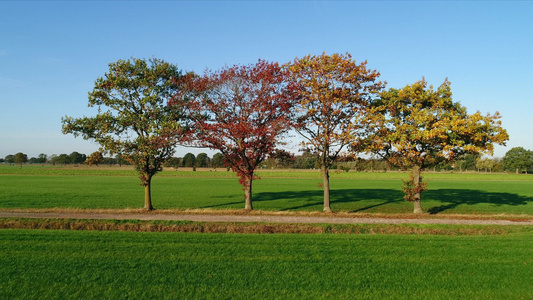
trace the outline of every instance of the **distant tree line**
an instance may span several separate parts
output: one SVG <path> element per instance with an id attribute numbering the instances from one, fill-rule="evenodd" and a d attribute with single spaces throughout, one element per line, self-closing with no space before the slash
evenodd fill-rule
<path id="1" fill-rule="evenodd" d="M 515 147 L 506 152 L 504 158 L 483 158 L 475 154 L 466 154 L 453 161 L 442 162 L 434 167 L 431 171 L 444 172 L 450 171 L 459 172 L 503 172 L 524 173 L 533 173 L 533 151 L 520 147 Z M 4 158 L 0 158 L 0 163 L 4 163 L 16 165 L 27 164 L 48 164 L 55 165 L 88 164 L 87 155 L 75 151 L 70 154 L 49 155 L 42 153 L 35 157 L 28 158 L 24 153 L 9 154 Z M 380 158 L 361 158 L 342 156 L 332 165 L 332 170 L 346 172 L 373 172 L 406 171 L 406 170 L 391 164 L 387 160 Z M 283 150 L 279 150 L 267 158 L 261 165 L 260 169 L 318 169 L 319 165 L 315 156 L 308 152 L 296 155 Z M 223 155 L 217 152 L 211 158 L 205 153 L 196 154 L 187 153 L 182 157 L 172 157 L 163 166 L 178 169 L 182 167 L 191 168 L 226 168 Z M 119 154 L 114 157 L 103 157 L 97 160 L 97 164 L 108 165 L 132 165 Z"/>

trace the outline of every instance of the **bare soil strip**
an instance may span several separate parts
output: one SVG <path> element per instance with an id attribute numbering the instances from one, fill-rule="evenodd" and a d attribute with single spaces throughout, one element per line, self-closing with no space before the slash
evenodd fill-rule
<path id="1" fill-rule="evenodd" d="M 292 223 L 307 224 L 311 223 L 320 224 L 444 224 L 467 225 L 528 225 L 533 226 L 533 221 L 489 220 L 449 219 L 400 219 L 356 217 L 352 218 L 328 216 L 285 216 L 263 215 L 234 215 L 210 214 L 206 215 L 196 214 L 173 214 L 133 213 L 79 213 L 67 212 L 63 213 L 59 212 L 4 212 L 0 211 L 0 218 L 49 218 L 72 219 L 105 219 L 128 220 L 132 219 L 141 220 L 171 220 L 178 221 L 183 220 L 199 222 L 247 222 L 270 223 Z"/>

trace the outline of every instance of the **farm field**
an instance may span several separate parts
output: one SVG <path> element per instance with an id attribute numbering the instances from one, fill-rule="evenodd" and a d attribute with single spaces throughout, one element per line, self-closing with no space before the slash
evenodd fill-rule
<path id="1" fill-rule="evenodd" d="M 83 209 L 142 208 L 144 191 L 132 167 L 114 168 L 65 168 L 33 166 L 21 168 L 13 166 L 0 166 L 0 209 L 27 208 L 79 208 Z M 426 173 L 429 191 L 423 194 L 422 207 L 433 214 L 451 213 L 512 214 L 533 214 L 533 175 L 467 173 Z M 244 207 L 243 193 L 235 174 L 224 170 L 212 171 L 165 170 L 153 179 L 153 200 L 155 209 L 240 209 Z M 334 211 L 351 212 L 410 213 L 413 205 L 403 200 L 401 190 L 401 179 L 408 177 L 406 173 L 391 172 L 387 173 L 365 173 L 344 172 L 331 174 L 332 206 Z M 292 171 L 260 171 L 261 180 L 254 181 L 254 208 L 258 210 L 275 211 L 322 211 L 322 191 L 319 185 L 321 181 L 317 171 Z"/>
<path id="2" fill-rule="evenodd" d="M 194 299 L 323 299 L 362 299 L 530 299 L 533 295 L 533 262 L 531 254 L 533 239 L 530 232 L 490 236 L 380 235 L 356 234 L 218 234 L 37 230 L 10 230 L 0 230 L 0 248 L 3 254 L 0 258 L 0 288 L 4 298 L 37 299 L 99 298 L 114 299 Z"/>

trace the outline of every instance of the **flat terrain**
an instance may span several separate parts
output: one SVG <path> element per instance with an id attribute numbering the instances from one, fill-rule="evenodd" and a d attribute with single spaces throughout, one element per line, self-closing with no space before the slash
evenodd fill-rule
<path id="1" fill-rule="evenodd" d="M 144 191 L 132 168 L 73 167 L 63 168 L 47 166 L 26 166 L 22 168 L 0 165 L 0 210 L 23 209 L 137 209 L 142 207 Z M 533 215 L 533 175 L 474 173 L 469 174 L 429 173 L 424 176 L 428 181 L 429 191 L 423 194 L 422 207 L 432 215 L 458 214 Z M 204 170 L 196 172 L 185 170 L 165 170 L 153 179 L 153 204 L 156 209 L 173 210 L 207 209 L 212 210 L 238 210 L 244 207 L 243 192 L 234 173 L 221 170 Z M 403 200 L 401 190 L 401 179 L 407 178 L 409 174 L 396 172 L 376 173 L 332 172 L 331 179 L 332 209 L 337 212 L 357 213 L 403 214 L 412 212 L 412 204 Z M 260 171 L 261 180 L 254 181 L 254 208 L 261 211 L 306 212 L 322 212 L 322 193 L 318 171 L 285 170 L 281 171 Z"/>
<path id="2" fill-rule="evenodd" d="M 209 234 L 149 232 L 28 230 L 0 230 L 0 266 L 0 283 L 1 297 L 8 299 L 219 299 L 501 299 L 532 299 L 533 257 L 533 240 L 531 232 L 475 236 L 334 234 Z"/>
<path id="3" fill-rule="evenodd" d="M 342 217 L 326 216 L 271 215 L 267 214 L 261 215 L 248 215 L 226 214 L 213 213 L 209 214 L 181 213 L 112 213 L 68 212 L 18 212 L 0 211 L 0 218 L 55 218 L 66 219 L 127 220 L 162 220 L 183 221 L 206 222 L 243 222 L 266 223 L 325 224 L 444 224 L 467 225 L 526 225 L 533 226 L 533 217 L 529 220 L 525 219 L 513 220 L 499 219 L 467 219 L 456 216 L 448 216 L 448 218 L 403 218 L 399 217 L 391 218 L 376 217 L 346 216 Z"/>
<path id="4" fill-rule="evenodd" d="M 143 189 L 132 167 L 71 167 L 33 166 L 16 167 L 0 165 L 0 299 L 328 299 L 533 299 L 533 175 L 427 173 L 429 191 L 423 194 L 423 206 L 428 213 L 421 215 L 411 215 L 412 205 L 402 199 L 401 180 L 409 176 L 405 173 L 331 173 L 333 215 L 322 213 L 322 191 L 319 186 L 320 176 L 317 171 L 260 171 L 261 180 L 254 182 L 254 212 L 243 212 L 243 193 L 234 174 L 223 170 L 165 170 L 153 179 L 153 200 L 156 210 L 149 213 L 142 212 Z"/>

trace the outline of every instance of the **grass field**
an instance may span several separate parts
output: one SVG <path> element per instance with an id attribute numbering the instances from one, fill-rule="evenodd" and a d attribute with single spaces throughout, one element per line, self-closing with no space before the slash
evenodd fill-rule
<path id="1" fill-rule="evenodd" d="M 533 299 L 533 232 L 531 226 L 388 225 L 384 224 L 365 224 L 345 225 L 313 224 L 199 223 L 182 221 L 2 219 L 0 228 L 53 228 L 74 230 L 0 229 L 0 299 L 354 299 Z M 0 165 L 0 209 L 35 208 L 140 208 L 143 204 L 143 190 L 133 168 L 107 168 L 32 166 L 17 167 Z M 508 174 L 469 174 L 427 173 L 429 191 L 423 194 L 423 207 L 436 215 L 448 213 L 481 214 L 533 214 L 533 176 Z M 153 202 L 156 209 L 240 209 L 244 207 L 243 193 L 234 174 L 223 170 L 214 171 L 166 170 L 153 179 Z M 335 173 L 331 175 L 332 207 L 335 211 L 379 213 L 410 213 L 412 205 L 402 199 L 401 180 L 409 175 L 402 173 Z M 254 182 L 254 207 L 259 210 L 276 211 L 322 211 L 322 191 L 319 187 L 320 175 L 315 171 L 260 171 L 262 179 Z M 232 234 L 191 232 L 288 232 L 308 234 Z"/>
<path id="2" fill-rule="evenodd" d="M 257 235 L 125 232 L 34 230 L 0 230 L 0 266 L 0 288 L 3 299 L 202 299 L 384 299 L 531 299 L 533 295 L 533 259 L 531 251 L 533 244 L 531 233 L 521 233 L 496 236 L 445 236 L 313 234 L 304 235 L 288 234 Z"/>
<path id="3" fill-rule="evenodd" d="M 27 166 L 21 169 L 13 166 L 0 166 L 0 208 L 116 208 L 140 208 L 143 204 L 143 190 L 133 168 L 67 168 Z M 533 214 L 533 176 L 528 175 L 475 173 L 471 174 L 427 173 L 429 191 L 423 194 L 423 207 L 431 213 Z M 222 209 L 240 209 L 244 207 L 243 193 L 233 172 L 219 171 L 203 171 L 199 172 L 166 170 L 153 179 L 153 202 L 156 209 L 184 209 L 199 208 Z M 412 211 L 412 205 L 402 199 L 400 179 L 407 177 L 406 173 L 363 173 L 331 173 L 332 210 L 349 212 L 407 213 Z M 254 208 L 259 210 L 278 211 L 322 211 L 322 193 L 318 171 L 261 171 L 259 175 L 263 178 L 254 182 Z"/>
<path id="4" fill-rule="evenodd" d="M 0 175 L 74 175 L 97 176 L 137 176 L 137 173 L 132 166 L 101 166 L 71 165 L 62 166 L 42 165 L 25 165 L 22 169 L 15 165 L 0 164 Z M 424 172 L 423 177 L 430 180 L 447 179 L 453 178 L 459 180 L 463 180 L 474 181 L 478 180 L 487 181 L 507 181 L 511 180 L 516 181 L 533 181 L 533 175 L 500 173 L 460 173 L 438 172 Z M 198 171 L 194 171 L 190 168 L 179 168 L 178 170 L 171 168 L 166 168 L 155 176 L 160 177 L 193 177 L 232 178 L 236 178 L 235 173 L 221 169 L 206 169 L 199 168 Z M 408 174 L 404 172 L 340 172 L 332 169 L 330 175 L 332 179 L 338 178 L 351 179 L 384 179 L 399 180 L 408 178 Z M 321 179 L 321 173 L 317 170 L 288 169 L 282 170 L 265 170 L 261 169 L 256 172 L 261 178 L 294 178 Z"/>

